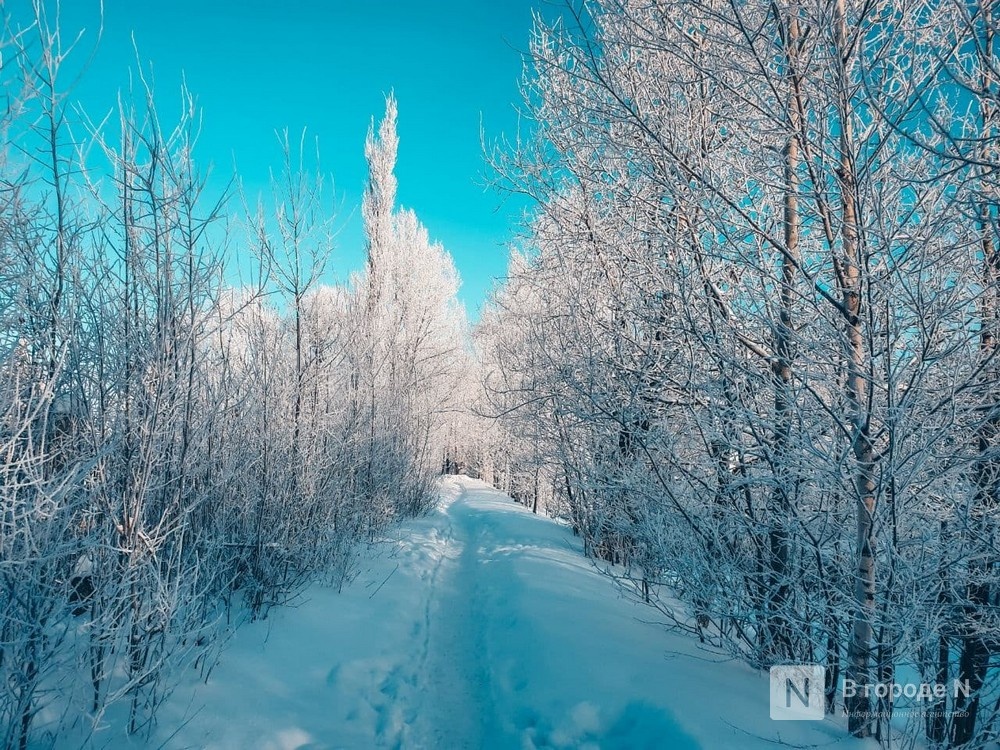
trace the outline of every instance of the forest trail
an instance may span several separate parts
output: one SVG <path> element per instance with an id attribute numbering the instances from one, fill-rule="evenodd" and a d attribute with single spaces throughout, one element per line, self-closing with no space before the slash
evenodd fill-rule
<path id="1" fill-rule="evenodd" d="M 429 514 L 400 528 L 389 550 L 382 549 L 365 562 L 355 581 L 341 593 L 316 585 L 298 607 L 274 610 L 268 620 L 238 630 L 207 685 L 182 685 L 160 718 L 160 733 L 149 746 L 283 750 L 395 748 L 425 750 L 527 750 L 549 748 L 617 750 L 774 747 L 774 741 L 853 748 L 841 726 L 832 722 L 770 722 L 767 676 L 700 648 L 694 639 L 665 631 L 654 610 L 621 597 L 613 582 L 594 568 L 567 527 L 532 513 L 484 483 L 461 476 L 443 479 L 441 504 Z"/>

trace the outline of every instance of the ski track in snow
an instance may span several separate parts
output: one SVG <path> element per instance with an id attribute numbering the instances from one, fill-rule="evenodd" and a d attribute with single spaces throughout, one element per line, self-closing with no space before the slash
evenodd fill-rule
<path id="1" fill-rule="evenodd" d="M 123 716 L 112 711 L 94 746 L 280 750 L 315 750 L 387 748 L 402 750 L 623 750 L 713 748 L 773 748 L 776 742 L 823 747 L 868 747 L 847 738 L 843 725 L 833 722 L 770 722 L 767 675 L 701 650 L 695 641 L 657 626 L 655 611 L 621 598 L 613 583 L 595 570 L 565 526 L 534 515 L 484 483 L 463 477 L 442 480 L 442 501 L 436 510 L 401 527 L 391 552 L 383 548 L 365 562 L 357 580 L 340 594 L 321 586 L 311 587 L 304 605 L 274 610 L 266 622 L 250 624 L 237 632 L 207 684 L 184 680 L 161 712 L 154 737 L 122 740 Z"/>

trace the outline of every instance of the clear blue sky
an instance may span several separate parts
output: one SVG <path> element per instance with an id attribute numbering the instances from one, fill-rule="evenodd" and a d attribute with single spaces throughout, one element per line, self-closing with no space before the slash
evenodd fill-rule
<path id="1" fill-rule="evenodd" d="M 127 87 L 129 68 L 134 68 L 133 33 L 142 59 L 153 66 L 158 100 L 168 113 L 175 106 L 182 73 L 200 105 L 205 123 L 198 149 L 201 164 L 213 163 L 217 184 L 223 184 L 235 163 L 252 196 L 265 185 L 269 168 L 281 166 L 275 131 L 288 127 L 293 137 L 305 126 L 320 142 L 324 172 L 332 174 L 340 207 L 341 232 L 329 280 L 342 279 L 362 264 L 362 241 L 358 206 L 365 176 L 363 145 L 370 118 L 382 114 L 385 94 L 393 89 L 399 102 L 399 203 L 415 210 L 434 238 L 443 242 L 454 257 L 463 280 L 462 296 L 473 318 L 494 277 L 505 273 L 507 245 L 524 204 L 484 188 L 486 169 L 480 139 L 481 123 L 488 138 L 516 133 L 522 54 L 527 48 L 534 0 L 174 0 L 104 0 L 104 34 L 87 74 L 75 92 L 87 110 L 97 115 L 113 106 L 118 89 Z M 92 46 L 99 19 L 99 0 L 62 0 L 62 27 L 67 34 L 84 26 L 91 30 L 82 46 Z M 7 9 L 19 16 L 12 2 Z"/>

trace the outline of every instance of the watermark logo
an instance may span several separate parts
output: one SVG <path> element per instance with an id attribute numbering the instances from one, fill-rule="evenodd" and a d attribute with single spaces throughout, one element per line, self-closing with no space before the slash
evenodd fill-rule
<path id="1" fill-rule="evenodd" d="M 955 703 L 960 698 L 969 699 L 972 691 L 968 680 L 953 680 L 951 684 L 942 683 L 912 682 L 902 683 L 892 682 L 860 683 L 848 678 L 843 681 L 841 698 L 846 706 L 852 698 L 860 698 L 863 712 L 866 717 L 920 716 L 926 718 L 966 715 L 962 710 L 945 711 L 945 700 L 950 696 Z M 772 720 L 787 721 L 810 721 L 823 720 L 825 713 L 825 668 L 819 664 L 776 665 L 770 668 L 770 716 Z"/>
<path id="2" fill-rule="evenodd" d="M 778 665 L 770 668 L 770 719 L 775 720 L 824 720 L 824 703 L 825 670 L 822 665 L 810 664 L 800 665 Z"/>

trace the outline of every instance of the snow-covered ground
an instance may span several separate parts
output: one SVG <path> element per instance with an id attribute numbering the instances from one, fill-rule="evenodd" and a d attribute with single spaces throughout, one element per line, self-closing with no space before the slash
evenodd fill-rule
<path id="1" fill-rule="evenodd" d="M 482 482 L 456 476 L 443 481 L 441 505 L 435 512 L 398 530 L 398 540 L 387 552 L 366 561 L 356 581 L 342 593 L 313 586 L 301 606 L 274 610 L 268 619 L 239 630 L 206 685 L 192 679 L 176 691 L 159 716 L 159 727 L 151 742 L 123 743 L 112 726 L 100 736 L 112 747 L 251 749 L 413 748 L 430 750 L 566 748 L 626 749 L 773 748 L 776 742 L 815 747 L 859 747 L 833 722 L 772 722 L 769 717 L 767 676 L 699 649 L 694 639 L 670 633 L 654 622 L 654 611 L 621 598 L 614 584 L 582 556 L 579 543 L 564 526 L 532 514 Z"/>

